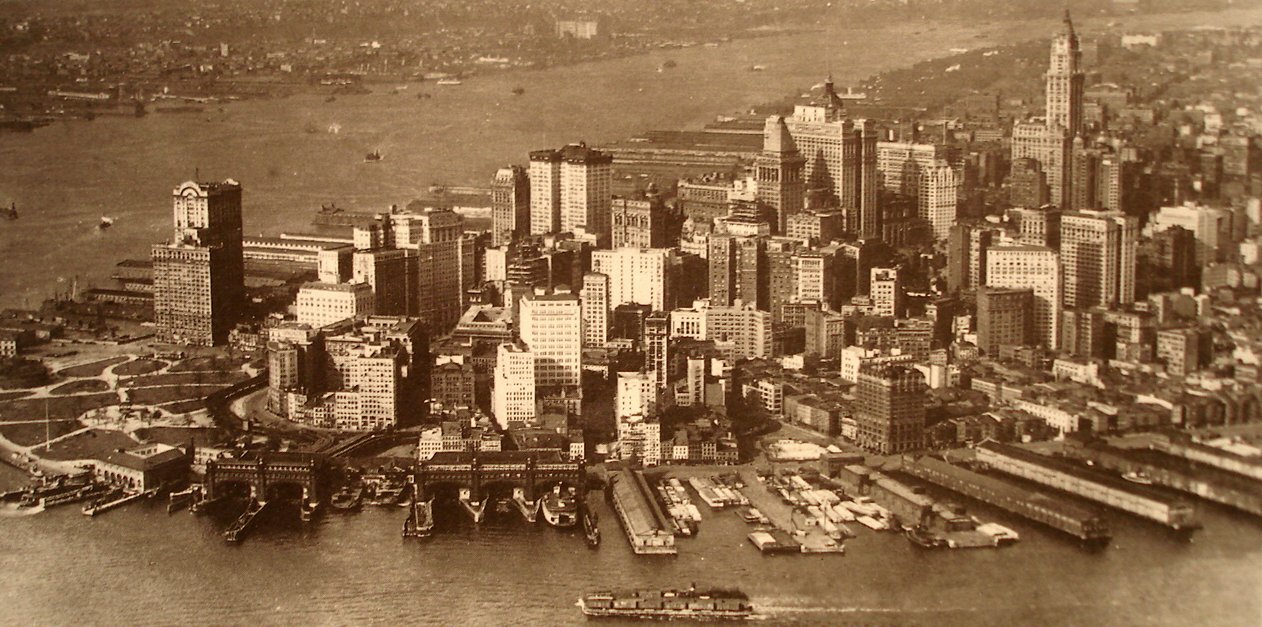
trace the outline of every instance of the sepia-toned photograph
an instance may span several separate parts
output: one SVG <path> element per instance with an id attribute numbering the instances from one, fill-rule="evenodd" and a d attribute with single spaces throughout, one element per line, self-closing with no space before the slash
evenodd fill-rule
<path id="1" fill-rule="evenodd" d="M 534 626 L 735 623 L 781 626 L 1262 626 L 1262 0 L 207 0 L 0 0 L 0 626 Z"/>

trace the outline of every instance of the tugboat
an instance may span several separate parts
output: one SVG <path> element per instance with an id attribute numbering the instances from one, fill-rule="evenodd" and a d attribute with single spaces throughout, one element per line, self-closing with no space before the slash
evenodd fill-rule
<path id="1" fill-rule="evenodd" d="M 379 150 L 375 150 L 370 152 L 365 155 L 364 160 L 366 163 L 379 162 L 384 158 L 382 154 Z"/>
<path id="2" fill-rule="evenodd" d="M 582 509 L 582 519 L 587 545 L 591 548 L 595 548 L 600 544 L 601 538 L 597 515 L 587 506 Z"/>
<path id="3" fill-rule="evenodd" d="M 357 509 L 362 506 L 363 487 L 361 484 L 354 487 L 348 485 L 341 488 L 331 499 L 331 505 L 335 510 L 346 511 Z"/>
<path id="4" fill-rule="evenodd" d="M 580 598 L 578 604 L 587 617 L 614 617 L 630 619 L 651 620 L 692 619 L 699 620 L 744 620 L 753 616 L 753 607 L 745 593 L 735 589 L 699 589 L 694 585 L 685 590 L 645 590 L 592 592 Z"/>
<path id="5" fill-rule="evenodd" d="M 17 208 L 15 203 L 11 203 L 10 207 L 6 209 L 0 207 L 0 212 L 2 212 L 7 219 L 12 220 L 17 220 L 19 216 Z"/>
<path id="6" fill-rule="evenodd" d="M 525 91 L 523 87 L 517 86 L 511 90 L 514 95 L 518 96 L 523 95 Z"/>
<path id="7" fill-rule="evenodd" d="M 575 495 L 575 489 L 571 487 L 563 491 L 559 484 L 548 494 L 541 499 L 541 510 L 547 523 L 556 527 L 567 527 L 574 526 L 578 521 L 578 508 Z"/>
<path id="8" fill-rule="evenodd" d="M 104 230 L 112 227 L 114 222 L 114 218 L 106 216 L 101 216 L 98 226 L 99 230 Z"/>
<path id="9" fill-rule="evenodd" d="M 1153 482 L 1149 476 L 1141 471 L 1135 471 L 1131 472 L 1127 472 L 1122 475 L 1122 478 L 1133 483 L 1144 485 L 1151 485 Z"/>

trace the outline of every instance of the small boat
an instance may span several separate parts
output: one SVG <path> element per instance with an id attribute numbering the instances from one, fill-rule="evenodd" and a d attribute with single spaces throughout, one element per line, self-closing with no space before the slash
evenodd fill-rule
<path id="1" fill-rule="evenodd" d="M 331 95 L 327 97 L 326 97 L 324 102 L 329 103 L 336 101 L 336 96 Z"/>
<path id="2" fill-rule="evenodd" d="M 356 509 L 362 505 L 363 487 L 360 485 L 355 487 L 345 486 L 331 497 L 331 505 L 335 510 L 346 511 Z"/>
<path id="3" fill-rule="evenodd" d="M 661 69 L 672 69 L 676 67 L 677 63 L 672 60 L 667 60 L 661 64 Z"/>
<path id="4" fill-rule="evenodd" d="M 10 207 L 6 209 L 0 208 L 6 218 L 10 220 L 17 220 L 19 216 L 17 208 L 15 203 L 11 203 Z"/>
<path id="5" fill-rule="evenodd" d="M 384 157 L 379 150 L 375 150 L 370 152 L 365 155 L 364 160 L 367 163 L 377 162 L 382 161 Z"/>
<path id="6" fill-rule="evenodd" d="M 1151 485 L 1153 482 L 1151 478 L 1141 471 L 1135 471 L 1122 474 L 1122 478 L 1133 483 L 1144 485 Z"/>
<path id="7" fill-rule="evenodd" d="M 441 79 L 436 82 L 437 85 L 444 86 L 458 86 L 462 84 L 461 80 L 453 78 L 449 78 L 447 79 Z"/>
<path id="8" fill-rule="evenodd" d="M 513 94 L 519 96 L 525 93 L 525 89 L 522 87 L 519 86 L 515 87 L 511 90 Z"/>
<path id="9" fill-rule="evenodd" d="M 758 72 L 760 72 L 765 71 L 766 67 L 763 65 L 754 65 L 749 68 L 749 71 Z"/>
<path id="10" fill-rule="evenodd" d="M 114 218 L 106 216 L 101 216 L 98 226 L 99 229 L 104 230 L 112 227 L 114 222 Z"/>

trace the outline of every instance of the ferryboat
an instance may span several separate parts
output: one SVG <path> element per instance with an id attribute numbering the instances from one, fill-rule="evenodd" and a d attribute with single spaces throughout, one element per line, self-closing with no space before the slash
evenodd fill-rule
<path id="1" fill-rule="evenodd" d="M 752 617 L 754 609 L 747 595 L 737 589 L 699 589 L 694 585 L 685 590 L 654 590 L 604 591 L 589 593 L 580 598 L 578 604 L 587 617 L 613 617 L 644 620 L 692 619 L 697 620 L 743 620 Z"/>
<path id="2" fill-rule="evenodd" d="M 563 487 L 559 485 L 541 499 L 540 508 L 547 523 L 557 527 L 567 527 L 574 526 L 578 521 L 578 508 L 574 488 L 569 488 L 563 491 Z"/>

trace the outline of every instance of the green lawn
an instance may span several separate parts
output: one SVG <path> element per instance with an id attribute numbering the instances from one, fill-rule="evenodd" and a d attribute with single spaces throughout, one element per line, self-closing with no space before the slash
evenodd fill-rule
<path id="1" fill-rule="evenodd" d="M 113 450 L 121 448 L 125 449 L 132 448 L 138 445 L 137 441 L 120 431 L 97 429 L 93 429 L 55 443 L 51 446 L 51 450 L 46 453 L 41 449 L 38 453 L 42 456 L 46 456 L 58 460 L 91 459 L 99 458 Z"/>
<path id="2" fill-rule="evenodd" d="M 107 393 L 57 397 L 46 399 L 22 399 L 0 402 L 0 431 L 9 439 L 20 445 L 27 446 L 45 442 L 45 425 L 43 421 L 46 407 L 48 417 L 54 421 L 47 424 L 53 438 L 81 428 L 82 424 L 75 420 L 65 420 L 75 418 L 90 410 L 117 404 L 118 400 L 117 394 Z M 3 424 L 12 421 L 35 421 L 27 424 Z"/>
<path id="3" fill-rule="evenodd" d="M 248 361 L 243 358 L 234 358 L 215 356 L 206 356 L 190 358 L 175 364 L 170 368 L 170 372 L 213 371 L 225 371 L 238 369 Z"/>

